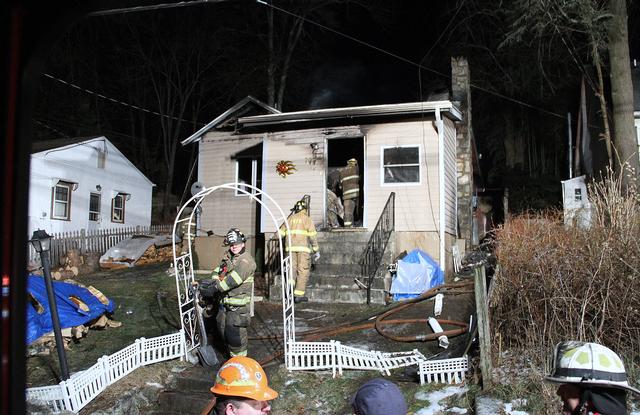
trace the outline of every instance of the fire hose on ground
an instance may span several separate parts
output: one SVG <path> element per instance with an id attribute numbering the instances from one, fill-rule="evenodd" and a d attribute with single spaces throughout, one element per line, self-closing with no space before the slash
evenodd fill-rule
<path id="1" fill-rule="evenodd" d="M 358 321 L 345 323 L 334 326 L 313 329 L 300 333 L 302 341 L 314 341 L 328 337 L 351 332 L 375 328 L 379 334 L 391 340 L 399 342 L 423 342 L 437 340 L 440 336 L 455 337 L 468 332 L 468 324 L 460 321 L 436 319 L 441 325 L 456 326 L 460 328 L 446 330 L 442 332 L 410 336 L 402 336 L 394 335 L 384 330 L 384 326 L 404 324 L 427 324 L 427 318 L 402 319 L 386 319 L 390 316 L 418 303 L 431 298 L 440 293 L 451 295 L 456 295 L 474 292 L 462 289 L 473 285 L 472 281 L 462 283 L 455 283 L 443 284 L 426 291 L 418 297 L 400 302 L 381 314 L 377 314 Z M 279 350 L 274 353 L 260 360 L 259 364 L 264 365 L 282 356 L 284 352 Z M 257 340 L 280 339 L 283 335 L 273 335 L 269 336 L 251 337 L 250 340 Z M 373 317 L 376 321 L 370 321 Z"/>

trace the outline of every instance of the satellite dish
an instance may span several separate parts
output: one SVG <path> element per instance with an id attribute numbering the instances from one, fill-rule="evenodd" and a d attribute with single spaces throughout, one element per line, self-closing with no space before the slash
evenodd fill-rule
<path id="1" fill-rule="evenodd" d="M 196 195 L 198 193 L 202 190 L 204 189 L 204 184 L 201 182 L 198 181 L 193 183 L 190 189 L 192 196 Z"/>

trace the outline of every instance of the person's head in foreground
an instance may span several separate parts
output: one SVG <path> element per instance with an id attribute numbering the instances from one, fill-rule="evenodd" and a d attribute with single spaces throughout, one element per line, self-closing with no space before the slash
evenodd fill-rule
<path id="1" fill-rule="evenodd" d="M 584 415 L 589 414 L 612 415 L 627 415 L 626 392 L 630 391 L 640 395 L 640 390 L 632 387 L 628 382 L 623 362 L 615 352 L 608 348 L 599 344 L 575 341 L 567 341 L 556 344 L 553 361 L 553 371 L 550 375 L 545 377 L 547 381 L 560 384 L 556 392 L 563 402 L 562 415 Z"/>
<path id="2" fill-rule="evenodd" d="M 385 379 L 377 378 L 369 381 L 361 385 L 351 400 L 351 405 L 356 415 L 403 415 L 407 414 L 408 408 L 404 397 L 398 387 L 393 383 Z"/>
<path id="3" fill-rule="evenodd" d="M 244 252 L 245 245 L 246 239 L 245 235 L 237 228 L 231 228 L 227 233 L 223 242 L 223 245 L 229 247 L 229 251 L 234 255 L 238 255 Z"/>
<path id="4" fill-rule="evenodd" d="M 216 397 L 215 415 L 246 415 L 265 414 L 271 411 L 270 401 L 278 397 L 278 393 L 269 387 L 266 375 L 259 363 L 249 357 L 237 356 L 231 358 L 222 365 L 217 374 L 214 386 L 210 389 Z"/>

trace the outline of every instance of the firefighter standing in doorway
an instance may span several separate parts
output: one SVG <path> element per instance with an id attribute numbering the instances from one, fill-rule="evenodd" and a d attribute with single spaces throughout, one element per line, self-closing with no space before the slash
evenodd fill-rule
<path id="1" fill-rule="evenodd" d="M 250 321 L 249 305 L 251 301 L 252 288 L 256 264 L 253 258 L 245 249 L 246 236 L 238 229 L 234 227 L 227 232 L 224 241 L 224 245 L 229 247 L 229 251 L 224 256 L 219 266 L 214 269 L 210 280 L 201 282 L 200 293 L 205 297 L 212 297 L 220 293 L 220 306 L 217 316 L 217 324 L 219 332 L 227 346 L 231 356 L 246 356 L 248 343 L 247 331 Z"/>
<path id="2" fill-rule="evenodd" d="M 344 227 L 354 227 L 355 214 L 359 198 L 359 170 L 357 160 L 353 158 L 348 160 L 347 166 L 340 170 L 340 183 L 342 187 L 342 194 L 344 209 Z"/>
<path id="3" fill-rule="evenodd" d="M 300 200 L 295 205 L 293 209 L 294 213 L 289 219 L 290 231 L 290 235 L 284 224 L 280 227 L 279 232 L 281 237 L 289 236 L 291 245 L 290 250 L 290 254 L 292 258 L 292 265 L 296 270 L 296 280 L 294 292 L 294 303 L 307 302 L 309 298 L 305 296 L 306 287 L 310 272 L 311 264 L 310 256 L 313 251 L 316 262 L 320 258 L 319 247 L 317 241 L 317 232 L 312 220 L 307 213 L 307 206 L 305 200 Z M 289 245 L 285 243 L 285 250 L 289 253 Z"/>

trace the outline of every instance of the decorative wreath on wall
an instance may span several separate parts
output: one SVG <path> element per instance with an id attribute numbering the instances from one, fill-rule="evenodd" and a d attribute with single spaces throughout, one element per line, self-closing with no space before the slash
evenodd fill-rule
<path id="1" fill-rule="evenodd" d="M 277 163 L 276 167 L 276 171 L 281 177 L 285 178 L 289 175 L 293 173 L 296 169 L 295 165 L 290 161 L 286 160 L 282 160 Z"/>

